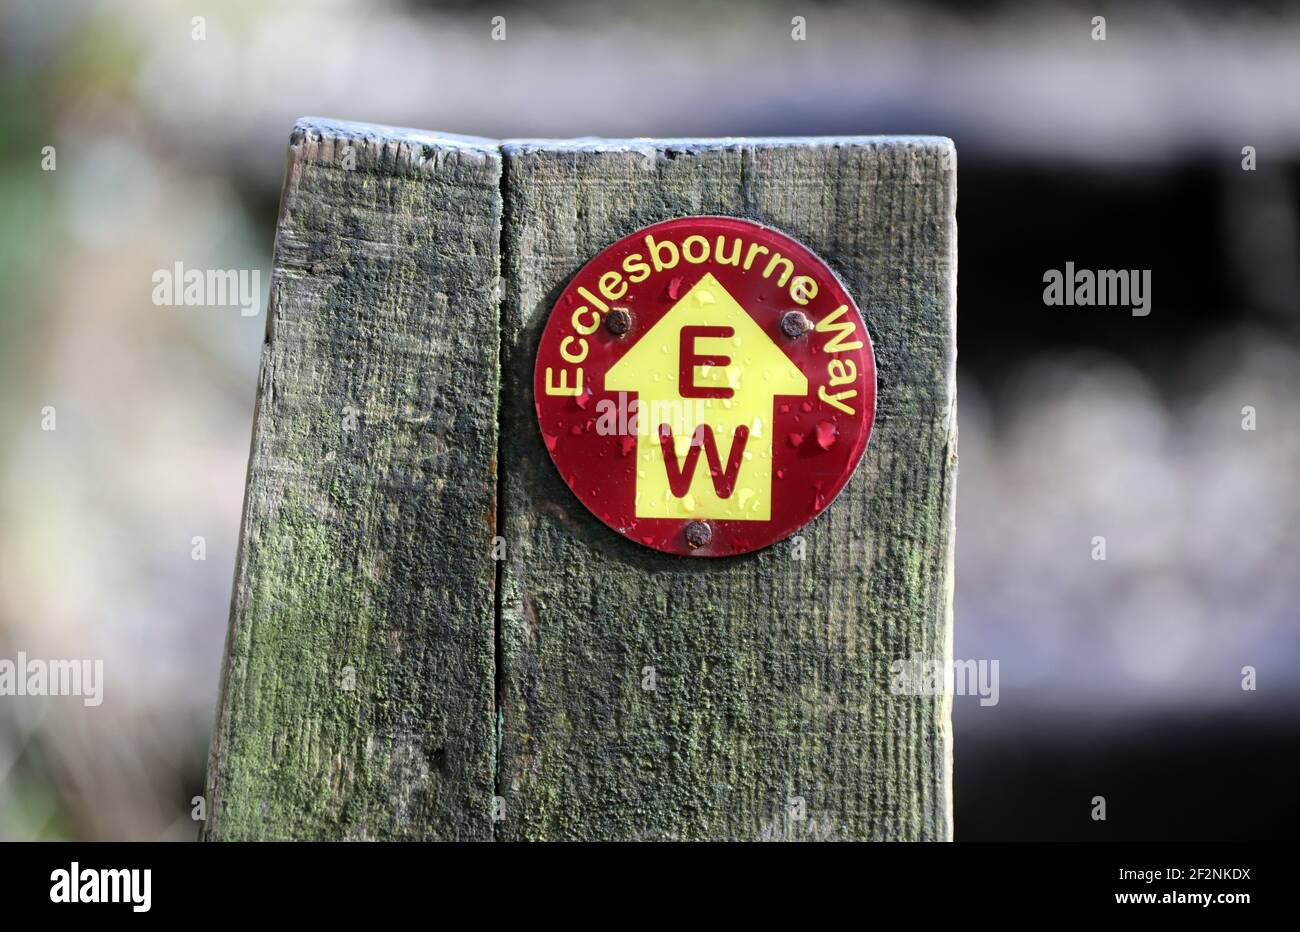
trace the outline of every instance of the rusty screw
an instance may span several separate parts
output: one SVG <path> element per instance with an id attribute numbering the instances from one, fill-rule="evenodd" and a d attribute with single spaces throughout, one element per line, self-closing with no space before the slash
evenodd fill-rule
<path id="1" fill-rule="evenodd" d="M 632 325 L 632 316 L 630 312 L 623 308 L 615 308 L 608 313 L 605 320 L 607 328 L 614 334 L 620 336 L 626 334 L 630 329 Z"/>
<path id="2" fill-rule="evenodd" d="M 797 310 L 789 310 L 781 317 L 781 329 L 786 336 L 792 339 L 800 337 L 812 327 L 811 321 L 805 314 Z"/>
<path id="3" fill-rule="evenodd" d="M 707 522 L 699 521 L 692 521 L 685 526 L 684 533 L 689 548 L 696 549 L 709 543 L 712 536 L 711 526 Z"/>

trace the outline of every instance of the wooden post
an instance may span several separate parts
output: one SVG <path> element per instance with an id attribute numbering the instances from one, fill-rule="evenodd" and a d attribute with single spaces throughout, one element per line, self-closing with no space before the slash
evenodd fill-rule
<path id="1" fill-rule="evenodd" d="M 940 661 L 950 656 L 955 334 L 955 174 L 948 140 L 837 139 L 688 142 L 519 143 L 505 145 L 503 509 L 510 547 L 501 591 L 504 730 L 498 786 L 508 814 L 498 831 L 506 838 L 945 839 L 951 834 L 949 704 L 944 697 L 892 696 L 890 663 L 917 655 Z M 608 531 L 577 502 L 548 459 L 532 408 L 530 374 L 537 338 L 557 292 L 575 270 L 605 245 L 652 222 L 692 214 L 738 215 L 781 229 L 826 259 L 856 298 L 875 342 L 879 372 L 878 416 L 870 447 L 854 479 L 826 513 L 802 531 L 803 549 L 790 541 L 746 556 L 700 562 L 650 551 Z"/>
<path id="2" fill-rule="evenodd" d="M 933 138 L 478 143 L 371 128 L 308 125 L 296 131 L 277 246 L 272 334 L 263 376 L 223 698 L 211 763 L 209 836 L 567 839 L 946 839 L 951 837 L 951 740 L 948 696 L 897 694 L 895 662 L 950 663 L 955 422 L 955 168 L 951 142 Z M 534 416 L 531 377 L 539 332 L 560 290 L 577 269 L 607 244 L 652 222 L 699 213 L 742 216 L 787 232 L 826 260 L 858 302 L 875 343 L 879 392 L 875 432 L 861 466 L 838 500 L 795 539 L 745 556 L 696 561 L 644 549 L 607 529 L 576 500 L 550 462 Z M 320 152 L 362 137 L 378 156 L 349 176 Z M 360 396 L 366 415 L 355 439 L 329 421 L 344 399 Z M 500 476 L 493 471 L 498 335 L 500 339 Z M 505 547 L 491 604 L 493 510 Z M 342 694 L 331 679 L 355 657 L 357 688 Z M 499 239 L 504 292 L 499 312 L 491 291 Z M 417 430 L 402 415 L 436 421 Z"/>
<path id="3" fill-rule="evenodd" d="M 277 232 L 271 294 L 218 720 L 210 753 L 207 838 L 492 838 L 493 765 L 495 468 L 499 322 L 500 158 L 496 144 L 439 135 L 308 120 L 294 128 Z"/>

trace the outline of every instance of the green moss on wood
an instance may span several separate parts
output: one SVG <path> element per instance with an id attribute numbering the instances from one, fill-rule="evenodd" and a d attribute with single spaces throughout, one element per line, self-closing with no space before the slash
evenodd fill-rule
<path id="1" fill-rule="evenodd" d="M 277 239 L 272 295 L 220 709 L 209 769 L 210 810 L 205 834 L 211 838 L 490 838 L 495 757 L 493 639 L 495 566 L 491 560 L 495 491 L 500 191 L 500 159 L 494 146 L 306 121 L 295 130 Z"/>
<path id="2" fill-rule="evenodd" d="M 208 838 L 859 838 L 938 839 L 951 837 L 949 705 L 945 699 L 891 695 L 889 663 L 918 654 L 946 660 L 950 649 L 953 473 L 955 469 L 954 177 L 950 142 L 918 139 L 678 144 L 507 145 L 495 143 L 309 120 L 295 130 L 284 196 L 221 703 L 210 763 Z M 651 552 L 609 531 L 574 498 L 551 465 L 536 428 L 530 378 L 539 330 L 565 280 L 607 243 L 659 219 L 702 213 L 744 216 L 789 232 L 825 258 L 858 300 L 875 340 L 880 384 L 872 446 L 853 480 L 829 510 L 805 529 L 806 560 L 795 560 L 789 543 L 728 560 L 691 561 Z M 498 593 L 490 539 L 499 527 L 509 543 Z M 491 824 L 492 793 L 505 796 L 505 821 Z M 497 501 L 498 399 L 501 405 L 501 492 Z M 644 666 L 655 667 L 656 690 L 641 688 Z M 807 817 L 792 817 L 791 797 L 803 797 Z"/>

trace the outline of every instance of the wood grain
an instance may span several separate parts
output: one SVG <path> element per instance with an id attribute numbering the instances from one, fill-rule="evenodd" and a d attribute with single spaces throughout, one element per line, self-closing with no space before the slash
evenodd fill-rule
<path id="1" fill-rule="evenodd" d="M 947 839 L 951 837 L 951 703 L 943 696 L 894 695 L 890 664 L 918 657 L 950 663 L 955 421 L 955 157 L 948 139 L 855 138 L 812 140 L 521 142 L 505 144 L 505 190 L 501 521 L 509 548 L 500 587 L 502 745 L 497 788 L 506 806 L 496 837 L 512 839 Z M 601 248 L 649 223 L 699 213 L 739 216 L 772 226 L 803 242 L 825 259 L 857 299 L 875 343 L 879 382 L 878 413 L 871 445 L 855 476 L 832 507 L 804 530 L 805 560 L 791 542 L 741 557 L 704 561 L 668 556 L 638 546 L 604 527 L 567 489 L 545 451 L 533 411 L 531 375 L 540 329 L 565 282 Z M 653 668 L 656 689 L 642 688 L 647 668 Z"/>
<path id="2" fill-rule="evenodd" d="M 955 423 L 955 165 L 950 141 L 930 138 L 498 143 L 406 130 L 305 120 L 294 130 L 277 238 L 272 293 L 222 691 L 209 766 L 207 838 L 794 839 L 950 839 L 951 740 L 948 698 L 891 692 L 895 660 L 950 661 Z M 654 221 L 695 214 L 743 216 L 791 234 L 824 258 L 856 298 L 876 344 L 879 396 L 872 445 L 847 489 L 797 540 L 734 559 L 690 560 L 643 549 L 606 528 L 574 498 L 550 462 L 534 417 L 531 376 L 539 332 L 564 283 L 603 246 Z M 491 559 L 498 525 L 507 545 L 504 562 Z M 493 793 L 505 801 L 494 824 Z"/>
<path id="3" fill-rule="evenodd" d="M 494 752 L 494 561 L 499 311 L 500 155 L 495 143 L 400 129 L 304 120 L 293 131 L 276 241 L 271 295 L 218 719 L 210 755 L 206 838 L 285 838 L 491 838 Z"/>

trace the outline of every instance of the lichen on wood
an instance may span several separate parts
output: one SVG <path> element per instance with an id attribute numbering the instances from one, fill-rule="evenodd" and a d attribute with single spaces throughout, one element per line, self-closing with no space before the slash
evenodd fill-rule
<path id="1" fill-rule="evenodd" d="M 499 143 L 416 131 L 305 120 L 294 131 L 277 235 L 271 298 L 218 718 L 209 765 L 207 838 L 648 839 L 947 839 L 952 836 L 950 700 L 891 691 L 895 661 L 950 662 L 955 423 L 955 169 L 949 140 L 914 138 Z M 739 557 L 700 561 L 650 551 L 609 530 L 577 501 L 554 469 L 537 428 L 530 383 L 539 332 L 562 286 L 600 248 L 652 222 L 699 213 L 739 216 L 780 229 L 822 256 L 857 300 L 874 341 L 878 374 L 877 419 L 868 453 L 840 497 L 792 541 Z"/>
<path id="2" fill-rule="evenodd" d="M 219 713 L 209 766 L 208 838 L 490 838 L 494 759 L 493 694 L 495 479 L 499 288 L 500 156 L 494 143 L 431 134 L 305 119 L 294 130 L 276 240 L 272 288 Z"/>

